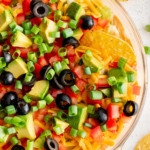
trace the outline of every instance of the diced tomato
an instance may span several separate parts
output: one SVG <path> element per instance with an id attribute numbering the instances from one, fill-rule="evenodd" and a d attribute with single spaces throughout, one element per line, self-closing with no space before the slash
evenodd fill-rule
<path id="1" fill-rule="evenodd" d="M 60 135 L 56 135 L 56 133 L 54 131 L 52 134 L 52 138 L 53 138 L 59 143 L 61 139 L 61 136 Z"/>
<path id="2" fill-rule="evenodd" d="M 98 126 L 99 126 L 99 124 L 98 120 L 97 120 L 93 118 L 89 118 L 84 122 L 91 124 L 92 126 L 92 128 L 94 128 Z"/>
<path id="3" fill-rule="evenodd" d="M 35 69 L 34 72 L 37 78 L 40 78 L 40 72 L 42 68 L 42 66 L 37 63 L 34 64 Z"/>
<path id="4" fill-rule="evenodd" d="M 55 108 L 56 106 L 55 101 L 51 102 L 48 106 L 50 108 Z"/>
<path id="5" fill-rule="evenodd" d="M 9 5 L 11 2 L 11 0 L 2 0 L 1 2 L 5 5 Z"/>
<path id="6" fill-rule="evenodd" d="M 53 89 L 52 90 L 51 95 L 55 98 L 57 95 L 63 93 L 63 90 Z"/>
<path id="7" fill-rule="evenodd" d="M 98 126 L 91 130 L 90 135 L 94 140 L 99 141 L 102 139 L 102 132 L 100 126 L 98 124 Z"/>
<path id="8" fill-rule="evenodd" d="M 68 150 L 67 146 L 66 148 L 62 143 L 59 143 L 59 150 Z"/>
<path id="9" fill-rule="evenodd" d="M 76 66 L 73 70 L 73 71 L 78 78 L 82 78 L 84 74 L 83 68 L 80 66 Z"/>
<path id="10" fill-rule="evenodd" d="M 135 85 L 133 85 L 132 88 L 132 93 L 136 95 L 140 95 L 141 86 Z"/>
<path id="11" fill-rule="evenodd" d="M 115 104 L 110 103 L 107 108 L 108 114 L 108 118 L 113 119 L 119 118 L 120 115 L 119 106 Z"/>
<path id="12" fill-rule="evenodd" d="M 30 12 L 30 6 L 31 0 L 23 0 L 22 5 L 24 15 L 25 14 Z"/>
<path id="13" fill-rule="evenodd" d="M 67 49 L 67 56 L 74 56 L 75 55 L 75 51 L 73 46 L 68 46 L 66 47 Z"/>
<path id="14" fill-rule="evenodd" d="M 2 46 L 0 44 L 0 58 L 2 55 Z"/>
<path id="15" fill-rule="evenodd" d="M 34 124 L 34 126 L 36 137 L 40 136 L 40 135 L 44 130 L 43 129 L 39 127 Z"/>
<path id="16" fill-rule="evenodd" d="M 111 62 L 110 64 L 109 62 L 109 67 L 112 68 L 118 68 L 118 62 Z"/>
<path id="17" fill-rule="evenodd" d="M 5 124 L 3 119 L 0 119 L 0 125 L 4 125 Z"/>
<path id="18" fill-rule="evenodd" d="M 16 21 L 18 25 L 21 25 L 24 20 L 25 20 L 25 16 L 24 13 L 21 13 L 16 16 Z"/>
<path id="19" fill-rule="evenodd" d="M 19 48 L 20 52 L 21 52 L 20 55 L 22 58 L 27 58 L 27 55 L 30 50 L 31 52 L 31 49 L 29 48 Z"/>
<path id="20" fill-rule="evenodd" d="M 69 63 L 74 63 L 75 65 L 75 60 L 76 56 L 74 55 L 72 56 L 68 56 Z"/>
<path id="21" fill-rule="evenodd" d="M 24 138 L 19 140 L 21 140 L 21 145 L 24 147 L 28 146 L 27 145 L 27 140 L 28 139 Z"/>
<path id="22" fill-rule="evenodd" d="M 117 129 L 117 124 L 115 119 L 109 119 L 106 123 L 107 127 L 109 131 L 116 131 Z"/>
<path id="23" fill-rule="evenodd" d="M 42 66 L 44 66 L 48 65 L 48 63 L 44 57 L 45 56 L 42 56 L 38 58 L 38 62 L 36 62 Z"/>
<path id="24" fill-rule="evenodd" d="M 80 89 L 81 93 L 85 88 L 86 84 L 86 82 L 81 79 L 79 79 L 78 81 L 77 79 L 76 86 Z"/>
<path id="25" fill-rule="evenodd" d="M 50 4 L 50 8 L 54 11 L 58 10 L 57 9 L 57 5 L 54 3 L 55 4 Z"/>
<path id="26" fill-rule="evenodd" d="M 94 105 L 97 104 L 101 104 L 102 103 L 101 99 L 95 100 L 90 99 L 89 94 L 87 97 L 87 103 L 90 104 Z"/>
<path id="27" fill-rule="evenodd" d="M 11 142 L 6 143 L 3 147 L 3 150 L 7 150 L 11 145 Z"/>
<path id="28" fill-rule="evenodd" d="M 107 78 L 99 78 L 97 85 L 96 83 L 97 88 L 107 87 L 111 87 L 110 86 L 107 81 Z"/>
<path id="29" fill-rule="evenodd" d="M 50 1 L 48 0 L 41 0 L 45 3 L 48 3 Z"/>
<path id="30" fill-rule="evenodd" d="M 35 17 L 35 18 L 30 19 L 30 23 L 31 21 L 32 25 L 36 25 L 39 26 L 41 24 L 42 20 L 43 19 L 39 18 Z"/>
<path id="31" fill-rule="evenodd" d="M 57 55 L 54 56 L 49 59 L 49 62 L 52 66 L 54 62 L 61 61 L 61 58 Z"/>
<path id="32" fill-rule="evenodd" d="M 109 20 L 101 18 L 98 18 L 98 22 L 97 20 L 98 25 L 99 25 L 103 28 L 105 28 L 109 22 Z"/>
<path id="33" fill-rule="evenodd" d="M 121 117 L 121 119 L 124 123 L 128 123 L 131 119 L 133 117 L 129 117 L 127 116 L 123 113 L 122 112 L 120 119 Z"/>

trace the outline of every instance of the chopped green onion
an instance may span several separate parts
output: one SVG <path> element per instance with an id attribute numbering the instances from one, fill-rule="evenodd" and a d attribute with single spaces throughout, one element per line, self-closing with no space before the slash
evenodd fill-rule
<path id="1" fill-rule="evenodd" d="M 32 106 L 31 109 L 32 112 L 34 112 L 38 111 L 38 106 Z"/>
<path id="2" fill-rule="evenodd" d="M 150 55 L 150 47 L 146 46 L 144 46 L 145 53 L 149 55 Z"/>
<path id="3" fill-rule="evenodd" d="M 72 87 L 71 85 L 71 90 L 76 94 L 80 92 L 79 88 L 75 85 L 73 85 Z"/>
<path id="4" fill-rule="evenodd" d="M 46 101 L 44 100 L 39 100 L 37 104 L 38 108 L 41 109 L 46 107 Z"/>
<path id="5" fill-rule="evenodd" d="M 99 69 L 96 67 L 90 67 L 91 73 L 97 73 Z"/>
<path id="6" fill-rule="evenodd" d="M 44 43 L 43 43 L 39 45 L 39 50 L 41 54 L 42 54 L 46 53 L 48 49 L 47 48 L 46 44 Z"/>
<path id="7" fill-rule="evenodd" d="M 41 36 L 37 35 L 34 37 L 34 43 L 38 45 L 42 44 L 43 40 L 43 38 Z"/>
<path id="8" fill-rule="evenodd" d="M 87 84 L 85 88 L 87 91 L 96 90 L 96 85 L 94 84 Z"/>
<path id="9" fill-rule="evenodd" d="M 19 57 L 21 53 L 19 49 L 15 50 L 15 51 L 12 56 L 13 59 L 15 59 Z"/>
<path id="10" fill-rule="evenodd" d="M 115 77 L 113 76 L 109 77 L 107 80 L 108 84 L 112 86 L 117 84 L 117 81 Z"/>
<path id="11" fill-rule="evenodd" d="M 7 51 L 11 48 L 10 47 L 8 44 L 4 44 L 2 47 L 2 50 Z"/>
<path id="12" fill-rule="evenodd" d="M 92 125 L 90 123 L 86 123 L 85 121 L 84 126 L 85 126 L 89 128 L 92 128 Z"/>
<path id="13" fill-rule="evenodd" d="M 60 109 L 57 113 L 57 117 L 62 120 L 66 121 L 68 119 L 68 115 L 66 113 L 61 110 Z"/>
<path id="14" fill-rule="evenodd" d="M 25 95 L 24 94 L 23 99 L 26 103 L 30 103 L 32 100 L 28 95 Z"/>
<path id="15" fill-rule="evenodd" d="M 0 57 L 0 68 L 4 68 L 6 66 L 6 62 L 4 58 L 2 57 Z"/>
<path id="16" fill-rule="evenodd" d="M 35 25 L 31 28 L 31 32 L 36 35 L 37 35 L 40 30 L 37 25 Z"/>
<path id="17" fill-rule="evenodd" d="M 64 29 L 62 32 L 63 37 L 66 38 L 73 36 L 73 30 L 70 28 L 66 28 L 68 29 Z"/>
<path id="18" fill-rule="evenodd" d="M 104 132 L 108 130 L 108 129 L 106 124 L 102 125 L 100 127 L 103 133 Z"/>
<path id="19" fill-rule="evenodd" d="M 60 32 L 56 32 L 58 31 L 54 32 L 51 32 L 49 33 L 50 37 L 55 38 L 60 38 Z"/>
<path id="20" fill-rule="evenodd" d="M 31 30 L 24 30 L 24 32 L 26 35 L 31 34 Z"/>
<path id="21" fill-rule="evenodd" d="M 60 19 L 57 23 L 57 26 L 62 28 L 66 28 L 67 27 L 67 23 L 61 20 Z"/>
<path id="22" fill-rule="evenodd" d="M 88 105 L 87 110 L 88 113 L 90 114 L 94 114 L 95 112 L 95 106 L 93 105 Z"/>
<path id="23" fill-rule="evenodd" d="M 22 87 L 22 82 L 20 80 L 16 80 L 15 87 L 15 89 L 22 89 L 23 85 Z"/>
<path id="24" fill-rule="evenodd" d="M 51 123 L 52 117 L 48 115 L 45 115 L 44 118 L 45 123 Z"/>
<path id="25" fill-rule="evenodd" d="M 134 72 L 129 71 L 128 70 L 127 75 L 128 82 L 133 82 L 135 80 L 135 76 Z"/>
<path id="26" fill-rule="evenodd" d="M 55 75 L 55 71 L 53 69 L 49 69 L 47 73 L 46 74 L 46 78 L 47 80 L 51 80 L 54 76 Z"/>
<path id="27" fill-rule="evenodd" d="M 37 54 L 34 52 L 28 52 L 28 60 L 33 62 L 34 63 L 38 62 L 37 61 Z"/>
<path id="28" fill-rule="evenodd" d="M 47 21 L 45 16 L 42 20 L 43 23 L 45 24 Z"/>
<path id="29" fill-rule="evenodd" d="M 78 65 L 82 66 L 83 64 L 83 60 L 81 58 L 78 63 Z"/>
<path id="30" fill-rule="evenodd" d="M 71 136 L 76 137 L 77 137 L 78 130 L 77 130 L 73 128 L 71 128 L 70 133 Z"/>
<path id="31" fill-rule="evenodd" d="M 7 114 L 4 108 L 0 108 L 0 119 L 5 119 L 3 118 L 7 116 Z"/>
<path id="32" fill-rule="evenodd" d="M 100 90 L 102 91 L 102 92 L 105 96 L 110 97 L 112 96 L 112 88 L 105 88 Z"/>
<path id="33" fill-rule="evenodd" d="M 59 0 L 50 0 L 50 3 L 54 4 L 55 3 Z"/>
<path id="34" fill-rule="evenodd" d="M 127 60 L 122 57 L 121 57 L 118 62 L 118 67 L 120 68 L 124 68 L 127 61 Z"/>
<path id="35" fill-rule="evenodd" d="M 54 20 L 56 21 L 61 19 L 62 15 L 62 11 L 60 10 L 56 10 L 54 13 Z"/>
<path id="36" fill-rule="evenodd" d="M 145 30 L 148 32 L 150 32 L 150 25 L 149 24 L 145 26 Z"/>
<path id="37" fill-rule="evenodd" d="M 16 133 L 16 129 L 13 127 L 8 128 L 6 129 L 6 133 L 10 135 L 11 134 L 12 134 Z"/>
<path id="38" fill-rule="evenodd" d="M 91 90 L 89 94 L 91 95 L 89 95 L 91 99 L 94 100 L 99 100 L 103 98 L 103 95 L 101 91 L 93 90 L 92 91 Z"/>
<path id="39" fill-rule="evenodd" d="M 35 67 L 32 61 L 28 61 L 27 63 L 27 67 L 29 72 L 33 72 L 35 69 Z"/>
<path id="40" fill-rule="evenodd" d="M 5 108 L 8 115 L 11 115 L 16 113 L 16 109 L 15 109 L 14 105 L 8 105 L 10 106 L 6 106 Z"/>
<path id="41" fill-rule="evenodd" d="M 121 82 L 118 82 L 116 86 L 119 93 L 121 94 L 125 93 L 126 89 L 126 84 Z"/>
<path id="42" fill-rule="evenodd" d="M 83 138 L 87 137 L 86 136 L 86 132 L 83 130 L 79 130 L 77 134 L 79 136 Z"/>
<path id="43" fill-rule="evenodd" d="M 54 100 L 54 96 L 53 98 L 51 94 L 47 94 L 45 98 L 44 99 L 48 105 L 49 104 L 52 103 Z"/>
<path id="44" fill-rule="evenodd" d="M 46 53 L 49 53 L 53 50 L 54 46 L 53 45 L 49 45 L 46 43 L 47 50 Z"/>
<path id="45" fill-rule="evenodd" d="M 25 21 L 22 23 L 22 27 L 25 29 L 23 30 L 31 30 L 32 26 L 32 23 L 29 21 Z"/>
<path id="46" fill-rule="evenodd" d="M 15 21 L 14 21 L 10 23 L 9 26 L 12 31 L 15 27 L 16 28 L 17 25 Z"/>
<path id="47" fill-rule="evenodd" d="M 70 28 L 74 29 L 78 28 L 77 27 L 78 22 L 75 20 L 71 19 L 68 25 Z"/>
<path id="48" fill-rule="evenodd" d="M 40 136 L 40 137 L 44 137 L 48 138 L 50 136 L 51 138 L 52 134 L 50 130 L 45 130 Z"/>
<path id="49" fill-rule="evenodd" d="M 4 122 L 7 124 L 12 124 L 12 117 L 7 116 L 4 118 Z"/>
<path id="50" fill-rule="evenodd" d="M 61 71 L 66 69 L 70 69 L 67 64 L 63 61 L 61 62 L 62 70 Z"/>
<path id="51" fill-rule="evenodd" d="M 61 125 L 57 125 L 53 127 L 54 130 L 57 135 L 59 135 L 65 132 L 64 131 L 64 130 L 62 126 Z"/>
<path id="52" fill-rule="evenodd" d="M 12 124 L 16 126 L 17 127 L 24 127 L 26 124 L 25 120 L 24 120 L 20 117 L 18 116 L 16 116 L 12 118 Z"/>
<path id="53" fill-rule="evenodd" d="M 26 73 L 24 80 L 26 82 L 30 82 L 32 80 L 33 74 L 31 73 Z"/>
<path id="54" fill-rule="evenodd" d="M 88 61 L 92 59 L 93 55 L 91 51 L 90 50 L 86 50 L 85 54 L 84 55 L 85 59 Z"/>
<path id="55" fill-rule="evenodd" d="M 98 118 L 98 114 L 96 113 L 92 114 L 89 114 L 89 118 L 99 119 Z"/>
<path id="56" fill-rule="evenodd" d="M 69 107 L 68 114 L 70 116 L 76 116 L 78 112 L 78 109 L 76 105 L 72 105 Z"/>
<path id="57" fill-rule="evenodd" d="M 59 62 L 54 62 L 53 66 L 55 71 L 58 76 L 59 74 L 62 70 L 62 66 L 60 62 L 58 61 Z"/>
<path id="58" fill-rule="evenodd" d="M 8 36 L 8 32 L 6 31 L 2 31 L 4 32 L 0 32 L 0 39 L 6 39 Z"/>
<path id="59" fill-rule="evenodd" d="M 19 143 L 19 141 L 16 136 L 12 136 L 14 137 L 11 137 L 10 142 L 13 144 L 11 145 L 15 145 Z"/>
<path id="60" fill-rule="evenodd" d="M 14 26 L 16 27 L 11 29 L 11 33 L 14 33 L 18 30 L 22 32 L 23 32 L 23 28 L 21 26 L 17 25 L 18 26 Z"/>
<path id="61" fill-rule="evenodd" d="M 61 47 L 58 51 L 58 55 L 61 57 L 63 57 L 67 55 L 67 49 L 65 47 Z"/>
<path id="62" fill-rule="evenodd" d="M 112 98 L 111 100 L 113 103 L 117 103 L 122 102 L 121 98 Z"/>
<path id="63" fill-rule="evenodd" d="M 63 58 L 65 59 L 61 60 L 67 64 L 69 64 L 69 62 L 68 58 Z"/>
<path id="64" fill-rule="evenodd" d="M 84 74 L 88 75 L 92 75 L 90 74 L 92 73 L 90 67 L 85 67 L 84 70 Z"/>
<path id="65" fill-rule="evenodd" d="M 27 143 L 26 150 L 33 150 L 34 148 L 34 141 L 28 140 L 27 139 Z"/>

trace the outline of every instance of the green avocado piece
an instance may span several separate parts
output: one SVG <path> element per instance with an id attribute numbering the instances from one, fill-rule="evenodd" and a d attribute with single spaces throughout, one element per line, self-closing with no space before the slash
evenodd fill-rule
<path id="1" fill-rule="evenodd" d="M 31 140 L 34 140 L 36 137 L 34 126 L 33 118 L 33 114 L 31 112 L 26 115 L 22 116 L 19 116 L 26 121 L 26 125 L 25 126 L 20 128 L 18 127 L 16 127 L 17 135 L 18 139 L 25 138 L 27 138 Z"/>
<path id="2" fill-rule="evenodd" d="M 83 32 L 81 28 L 78 28 L 74 30 L 73 37 L 77 39 L 78 40 L 82 37 L 83 33 Z"/>
<path id="3" fill-rule="evenodd" d="M 8 29 L 9 25 L 13 20 L 13 16 L 11 14 L 9 10 L 4 10 L 3 13 L 0 14 L 0 32 L 4 31 Z"/>
<path id="4" fill-rule="evenodd" d="M 8 71 L 12 73 L 15 79 L 16 78 L 17 78 L 23 74 L 27 73 L 28 72 L 27 65 L 23 60 L 21 57 L 19 57 L 17 58 L 8 64 L 8 65 L 5 69 L 5 71 Z"/>
<path id="5" fill-rule="evenodd" d="M 110 88 L 104 88 L 106 89 L 101 89 L 101 92 L 108 97 L 111 97 L 112 95 L 112 89 Z"/>
<path id="6" fill-rule="evenodd" d="M 24 34 L 20 31 L 18 29 L 13 35 L 10 40 L 10 42 L 13 47 L 19 47 L 28 48 L 32 45 L 32 41 Z"/>
<path id="7" fill-rule="evenodd" d="M 34 144 L 34 148 L 41 149 L 44 147 L 45 137 L 40 136 L 35 140 Z"/>
<path id="8" fill-rule="evenodd" d="M 39 100 L 44 98 L 47 93 L 49 89 L 49 82 L 45 80 L 40 80 L 36 82 L 29 93 L 27 93 L 28 96 L 35 100 Z"/>
<path id="9" fill-rule="evenodd" d="M 44 41 L 49 43 L 49 44 L 54 42 L 55 38 L 51 37 L 50 36 L 50 32 L 54 32 L 58 31 L 58 28 L 55 22 L 47 18 L 46 17 L 46 21 L 41 23 L 39 27 L 40 31 L 39 30 L 39 34 L 44 40 Z"/>
<path id="10" fill-rule="evenodd" d="M 0 126 L 0 143 L 5 143 L 7 140 L 9 136 L 10 135 L 6 134 L 6 130 L 7 128 L 3 126 Z"/>
<path id="11" fill-rule="evenodd" d="M 77 108 L 78 112 L 77 115 L 72 117 L 68 117 L 67 121 L 70 125 L 72 127 L 76 129 L 80 129 L 83 124 L 87 118 L 88 114 L 87 110 L 87 106 L 83 104 L 79 104 L 77 105 L 78 109 Z"/>
<path id="12" fill-rule="evenodd" d="M 54 119 L 56 127 L 58 125 L 60 125 L 64 130 L 70 125 L 68 123 L 59 119 L 55 117 Z"/>
<path id="13" fill-rule="evenodd" d="M 69 6 L 66 12 L 66 15 L 73 19 L 78 20 L 79 20 L 81 16 L 85 14 L 84 8 L 79 4 L 75 2 L 72 2 Z"/>

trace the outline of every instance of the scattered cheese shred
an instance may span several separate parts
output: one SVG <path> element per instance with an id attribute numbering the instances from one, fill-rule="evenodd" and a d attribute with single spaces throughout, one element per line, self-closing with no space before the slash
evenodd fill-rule
<path id="1" fill-rule="evenodd" d="M 44 125 L 40 122 L 38 120 L 34 120 L 34 124 L 43 129 L 44 130 L 46 130 L 47 129 L 45 125 Z"/>

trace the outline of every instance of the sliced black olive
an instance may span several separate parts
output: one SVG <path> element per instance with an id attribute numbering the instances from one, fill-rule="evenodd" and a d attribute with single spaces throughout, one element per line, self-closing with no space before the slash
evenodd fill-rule
<path id="1" fill-rule="evenodd" d="M 16 93 L 12 91 L 11 91 L 9 92 L 8 92 L 2 97 L 1 102 L 2 107 L 5 107 L 11 105 L 15 105 L 17 103 L 18 99 L 18 97 Z"/>
<path id="2" fill-rule="evenodd" d="M 49 7 L 44 3 L 41 1 L 37 3 L 36 3 L 33 8 L 33 11 L 32 11 L 35 16 L 39 18 L 42 18 L 48 15 L 49 11 Z"/>
<path id="3" fill-rule="evenodd" d="M 25 150 L 25 148 L 23 146 L 19 145 L 15 145 L 10 149 L 13 150 Z"/>
<path id="4" fill-rule="evenodd" d="M 136 102 L 132 101 L 127 101 L 125 105 L 124 104 L 124 108 L 123 111 L 126 116 L 132 116 L 136 114 L 138 110 L 138 104 Z"/>
<path id="5" fill-rule="evenodd" d="M 60 77 L 62 85 L 67 86 L 71 86 L 75 84 L 76 78 L 74 73 L 69 69 L 66 69 L 62 71 L 61 70 Z"/>
<path id="6" fill-rule="evenodd" d="M 63 110 L 67 110 L 71 104 L 71 100 L 69 96 L 65 94 L 58 94 L 56 98 L 56 103 L 57 107 Z"/>
<path id="7" fill-rule="evenodd" d="M 32 12 L 35 5 L 36 4 L 39 2 L 41 2 L 41 0 L 32 0 L 30 4 L 30 9 Z"/>
<path id="8" fill-rule="evenodd" d="M 25 75 L 25 74 L 21 76 L 21 81 L 23 85 L 28 86 L 33 86 L 34 85 L 36 81 L 36 77 L 34 73 L 33 76 L 30 82 L 28 82 L 24 81 Z"/>
<path id="9" fill-rule="evenodd" d="M 16 107 L 17 113 L 19 115 L 24 115 L 28 114 L 31 109 L 30 104 L 25 102 L 24 100 L 18 100 L 18 101 L 15 107 Z"/>
<path id="10" fill-rule="evenodd" d="M 105 108 L 100 107 L 99 109 L 98 107 L 97 114 L 98 115 L 97 118 L 100 124 L 101 125 L 105 124 L 108 119 L 107 110 L 103 109 Z"/>
<path id="11" fill-rule="evenodd" d="M 44 144 L 45 149 L 48 150 L 58 150 L 59 148 L 59 146 L 56 140 L 52 138 L 48 138 L 48 140 L 47 138 Z"/>
<path id="12" fill-rule="evenodd" d="M 77 40 L 73 37 L 67 37 L 69 38 L 65 38 L 62 43 L 62 46 L 65 47 L 71 45 L 75 48 L 79 46 L 81 44 L 77 41 L 79 40 Z"/>
<path id="13" fill-rule="evenodd" d="M 63 89 L 64 87 L 61 83 L 60 78 L 55 74 L 52 80 L 50 80 L 50 84 L 53 88 L 58 89 Z"/>
<path id="14" fill-rule="evenodd" d="M 4 85 L 11 85 L 14 81 L 14 77 L 12 73 L 7 71 L 3 71 L 0 76 L 0 82 Z"/>
<path id="15" fill-rule="evenodd" d="M 6 63 L 8 64 L 12 59 L 11 54 L 10 53 L 6 51 L 2 51 L 2 53 Z"/>
<path id="16" fill-rule="evenodd" d="M 51 69 L 51 66 L 50 65 L 46 65 L 45 67 L 44 65 L 40 71 L 40 76 L 44 78 L 45 78 L 46 73 L 50 70 L 48 69 Z"/>
<path id="17" fill-rule="evenodd" d="M 90 29 L 94 26 L 94 21 L 91 16 L 87 15 L 85 15 L 81 17 L 82 21 L 81 26 L 81 28 L 85 30 Z"/>

